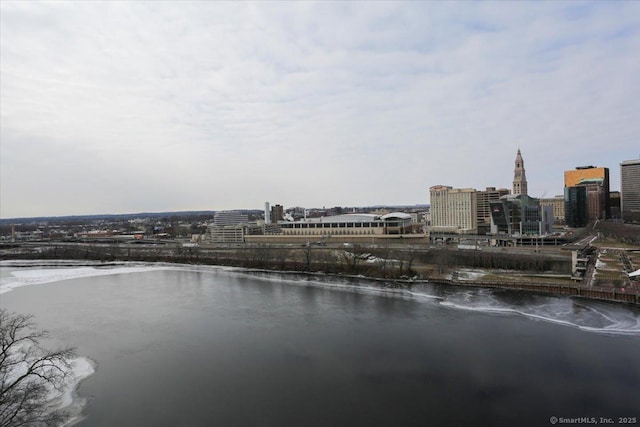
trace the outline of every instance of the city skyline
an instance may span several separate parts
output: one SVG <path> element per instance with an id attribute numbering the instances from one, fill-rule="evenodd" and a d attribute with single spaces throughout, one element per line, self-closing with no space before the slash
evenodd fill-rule
<path id="1" fill-rule="evenodd" d="M 640 48 L 640 3 L 296 3 L 135 3 L 32 3 L 0 2 L 0 218 L 196 210 L 261 209 L 265 200 L 290 206 L 356 206 L 428 204 L 430 186 L 447 185 L 456 188 L 512 188 L 514 156 L 519 148 L 525 163 L 529 196 L 550 198 L 563 192 L 563 171 L 586 165 L 610 168 L 611 191 L 620 190 L 620 162 L 638 158 L 640 66 L 634 55 Z"/>

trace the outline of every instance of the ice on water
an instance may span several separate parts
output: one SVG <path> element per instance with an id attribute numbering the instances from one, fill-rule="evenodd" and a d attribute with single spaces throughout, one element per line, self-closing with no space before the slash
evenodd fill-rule
<path id="1" fill-rule="evenodd" d="M 591 300 L 558 296 L 518 293 L 489 289 L 472 289 L 449 294 L 439 303 L 450 308 L 474 311 L 520 315 L 531 319 L 544 321 L 567 326 L 576 327 L 585 331 L 614 334 L 640 335 L 640 312 L 637 308 L 616 304 Z"/>
<path id="2" fill-rule="evenodd" d="M 434 286 L 416 286 L 410 290 L 387 288 L 380 284 L 362 279 L 355 283 L 351 280 L 341 280 L 331 276 L 318 275 L 311 279 L 307 276 L 286 274 L 264 273 L 242 269 L 218 267 L 179 265 L 175 264 L 123 263 L 109 266 L 93 265 L 80 265 L 68 267 L 71 263 L 64 261 L 65 267 L 56 267 L 54 262 L 31 268 L 26 263 L 16 267 L 16 261 L 1 261 L 0 266 L 10 271 L 11 274 L 0 279 L 0 294 L 22 286 L 48 283 L 71 279 L 115 274 L 138 273 L 159 270 L 178 270 L 223 273 L 237 275 L 249 275 L 260 280 L 276 281 L 281 283 L 328 288 L 339 291 L 377 294 L 441 305 L 446 308 L 510 315 L 521 315 L 531 319 L 547 321 L 562 325 L 576 327 L 586 331 L 603 333 L 640 335 L 640 310 L 634 307 L 589 300 L 583 300 L 562 296 L 552 296 L 479 288 L 438 288 Z M 466 275 L 476 272 L 467 270 Z"/>
<path id="3" fill-rule="evenodd" d="M 79 420 L 83 408 L 86 403 L 86 399 L 77 397 L 76 390 L 81 381 L 93 374 L 95 370 L 94 362 L 84 356 L 68 360 L 71 369 L 64 388 L 56 394 L 51 395 L 51 398 L 57 400 L 59 408 L 68 412 L 70 416 L 69 424 Z"/>
<path id="4" fill-rule="evenodd" d="M 158 266 L 134 264 L 129 265 L 123 264 L 105 267 L 99 264 L 79 266 L 74 266 L 65 262 L 64 267 L 56 267 L 54 263 L 49 262 L 44 264 L 44 267 L 39 266 L 29 267 L 29 263 L 18 264 L 15 262 L 4 262 L 0 262 L 0 267 L 10 269 L 10 276 L 0 278 L 0 294 L 8 292 L 19 287 L 49 283 L 72 279 L 127 273 L 152 271 L 168 267 L 159 265 Z"/>

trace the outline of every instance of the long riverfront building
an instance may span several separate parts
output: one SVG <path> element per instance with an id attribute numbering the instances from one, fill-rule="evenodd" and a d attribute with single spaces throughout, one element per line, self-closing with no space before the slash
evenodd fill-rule
<path id="1" fill-rule="evenodd" d="M 383 235 L 394 234 L 398 235 L 410 233 L 412 228 L 411 223 L 411 215 L 399 212 L 393 212 L 382 216 L 373 214 L 347 214 L 308 219 L 305 221 L 280 221 L 279 224 L 283 235 L 299 235 L 322 236 L 345 235 Z"/>

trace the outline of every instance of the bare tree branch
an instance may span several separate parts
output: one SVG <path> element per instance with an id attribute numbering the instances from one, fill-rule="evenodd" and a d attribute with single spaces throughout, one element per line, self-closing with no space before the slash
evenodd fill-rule
<path id="1" fill-rule="evenodd" d="M 54 408 L 49 393 L 50 389 L 61 390 L 70 371 L 68 359 L 75 355 L 75 349 L 67 348 L 51 351 L 43 348 L 39 341 L 49 335 L 46 331 L 38 331 L 30 315 L 11 314 L 0 308 L 0 427 L 35 426 L 59 426 L 66 418 L 66 414 Z"/>

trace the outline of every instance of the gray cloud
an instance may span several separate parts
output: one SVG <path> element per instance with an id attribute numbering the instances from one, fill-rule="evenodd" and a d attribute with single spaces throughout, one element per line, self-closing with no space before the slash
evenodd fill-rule
<path id="1" fill-rule="evenodd" d="M 638 155 L 640 76 L 640 6 L 635 3 L 327 3 L 171 2 L 47 3 L 1 2 L 0 67 L 0 213 L 3 217 L 62 214 L 192 209 L 259 208 L 265 200 L 287 205 L 322 206 L 386 203 L 428 203 L 428 187 L 440 183 L 463 187 L 510 186 L 516 148 L 523 149 L 530 190 L 535 196 L 562 192 L 562 171 L 585 163 L 611 167 L 613 187 L 617 187 L 618 162 Z"/>

